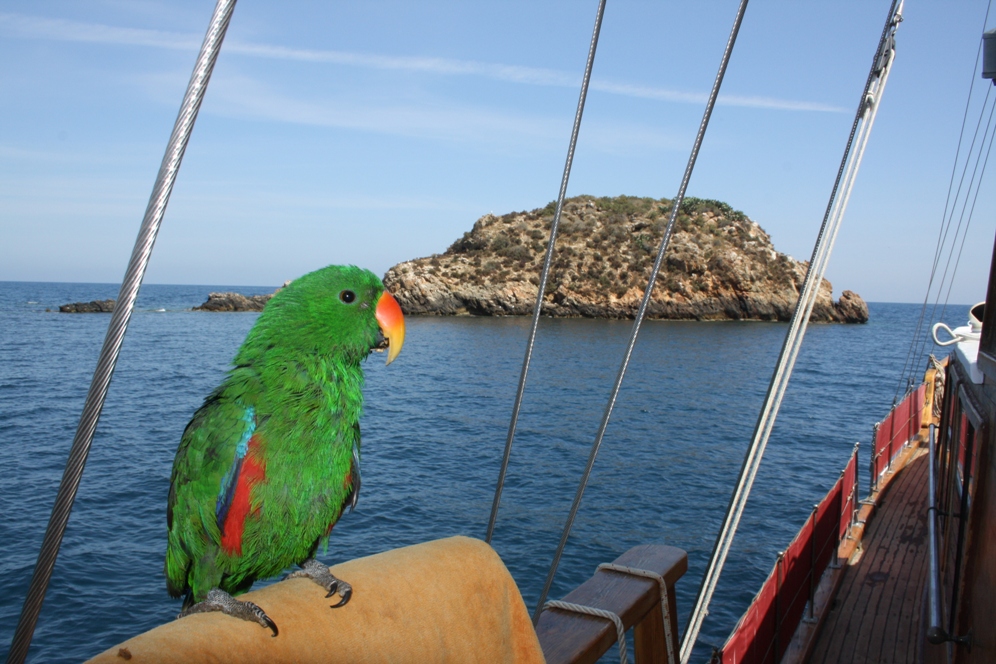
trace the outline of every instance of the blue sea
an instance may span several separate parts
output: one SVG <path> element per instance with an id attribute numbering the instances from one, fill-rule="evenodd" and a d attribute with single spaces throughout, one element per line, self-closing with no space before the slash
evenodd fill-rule
<path id="1" fill-rule="evenodd" d="M 218 384 L 257 314 L 193 312 L 210 291 L 271 292 L 271 287 L 145 285 L 129 328 L 30 652 L 30 661 L 80 661 L 176 616 L 180 604 L 166 595 L 162 567 L 165 545 L 165 506 L 172 460 L 183 428 L 206 394 Z M 678 585 L 679 624 L 687 619 L 788 326 L 778 323 L 648 321 L 643 330 L 550 598 L 559 598 L 590 576 L 596 567 L 640 543 L 663 543 L 688 550 L 690 570 Z M 339 521 L 323 559 L 327 564 L 454 534 L 484 537 L 529 325 L 524 318 L 409 318 L 404 351 L 389 368 L 378 354 L 367 360 L 363 438 L 363 488 L 357 509 Z M 867 325 L 811 325 L 753 492 L 694 657 L 707 662 L 712 647 L 721 645 L 771 569 L 774 560 L 838 476 L 855 442 L 862 442 L 860 466 L 865 469 L 872 427 L 891 407 L 920 306 L 873 302 Z M 116 285 L 0 282 L 0 655 L 8 650 L 110 315 L 54 313 L 60 303 L 117 297 Z M 518 584 L 531 613 L 536 604 L 632 326 L 629 321 L 542 320 L 493 544 Z M 944 320 L 953 326 L 967 320 L 967 306 L 949 306 Z"/>

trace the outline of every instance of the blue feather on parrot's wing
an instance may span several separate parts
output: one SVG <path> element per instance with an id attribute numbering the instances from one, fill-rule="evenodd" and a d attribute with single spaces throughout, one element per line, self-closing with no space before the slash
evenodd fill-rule
<path id="1" fill-rule="evenodd" d="M 219 529 L 223 530 L 226 518 L 230 509 L 243 463 L 249 448 L 249 442 L 256 430 L 256 421 L 254 408 L 250 406 L 245 408 L 242 419 L 246 426 L 236 446 L 234 459 L 231 466 L 222 479 L 215 509 L 217 522 Z"/>

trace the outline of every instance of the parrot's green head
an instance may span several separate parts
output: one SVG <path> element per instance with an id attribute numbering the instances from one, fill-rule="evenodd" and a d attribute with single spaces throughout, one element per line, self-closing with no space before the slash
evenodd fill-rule
<path id="1" fill-rule="evenodd" d="M 380 279 L 369 271 L 353 266 L 329 266 L 299 277 L 274 295 L 247 337 L 242 351 L 302 353 L 323 355 L 340 354 L 358 362 L 374 350 L 388 349 L 387 364 L 395 359 L 402 348 L 405 332 L 404 318 L 398 303 L 384 288 Z"/>

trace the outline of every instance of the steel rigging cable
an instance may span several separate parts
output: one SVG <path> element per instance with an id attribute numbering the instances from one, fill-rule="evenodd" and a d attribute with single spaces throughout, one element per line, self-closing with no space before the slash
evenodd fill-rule
<path id="1" fill-rule="evenodd" d="M 80 482 L 93 437 L 125 334 L 163 216 L 192 130 L 237 0 L 218 0 L 198 56 L 150 198 L 108 328 L 95 372 L 86 399 L 33 575 L 7 659 L 7 663 L 20 664 L 26 657 Z"/>
<path id="2" fill-rule="evenodd" d="M 706 106 L 678 192 L 672 203 L 671 213 L 639 308 L 635 317 L 627 348 L 605 409 L 599 429 L 592 445 L 586 467 L 583 473 L 543 589 L 533 617 L 534 625 L 538 621 L 554 578 L 589 478 L 632 354 L 641 325 L 646 313 L 658 274 L 661 268 L 685 194 L 726 70 L 743 18 L 748 0 L 742 0 L 738 8 L 734 23 L 724 51 L 719 69 L 708 98 Z"/>
<path id="3" fill-rule="evenodd" d="M 909 384 L 913 379 L 913 374 L 920 361 L 927 338 L 922 329 L 927 306 L 940 258 L 950 225 L 948 214 L 950 203 L 952 216 L 957 203 L 952 203 L 951 196 L 965 132 L 968 115 L 976 82 L 976 71 L 978 71 L 983 49 L 981 38 L 972 70 L 962 123 L 948 187 L 944 208 L 942 215 L 931 273 L 925 293 L 924 301 L 917 322 L 894 396 L 893 405 L 897 403 L 904 384 Z M 990 13 L 992 0 L 990 0 L 982 23 L 984 31 Z M 992 85 L 987 85 L 986 100 L 988 100 Z M 938 285 L 938 297 L 943 285 Z M 931 315 L 931 321 L 936 310 L 936 304 Z M 971 155 L 971 148 L 965 164 Z M 984 109 L 986 101 L 982 105 Z"/>
<path id="4" fill-rule="evenodd" d="M 991 88 L 989 88 L 967 153 L 953 201 L 951 200 L 950 184 L 944 216 L 941 225 L 930 277 L 925 295 L 925 299 L 911 343 L 911 347 L 894 396 L 894 403 L 897 401 L 904 383 L 909 387 L 913 380 L 913 376 L 931 336 L 923 330 L 923 323 L 926 317 L 928 330 L 935 321 L 941 294 L 947 281 L 948 270 L 950 269 L 952 253 L 959 236 L 964 219 L 965 203 L 962 203 L 962 212 L 955 230 L 944 271 L 937 285 L 937 293 L 929 317 L 925 316 L 926 309 L 942 255 L 947 244 L 949 235 L 965 182 L 965 177 L 974 152 L 986 105 L 989 101 Z M 974 177 L 970 180 L 966 197 L 970 195 L 974 181 Z M 976 158 L 976 172 L 982 149 Z M 957 169 L 957 157 L 953 170 Z M 958 143 L 960 152 L 961 136 Z M 982 143 L 986 142 L 984 134 Z M 947 209 L 948 201 L 951 206 Z"/>
<path id="5" fill-rule="evenodd" d="M 791 374 L 839 227 L 842 220 L 888 77 L 894 58 L 894 34 L 902 18 L 902 1 L 893 0 L 878 43 L 819 233 L 802 290 L 760 413 L 721 529 L 718 535 L 684 634 L 681 649 L 681 663 L 689 661 L 714 591 L 731 546 Z M 858 146 L 852 155 L 852 145 Z"/>
<path id="6" fill-rule="evenodd" d="M 578 136 L 605 7 L 606 0 L 600 0 L 598 7 L 579 98 L 566 160 L 546 252 L 539 282 L 530 331 L 509 426 L 500 470 L 485 538 L 486 542 L 490 543 L 492 539 L 505 478 L 509 462 L 528 372 L 533 350 L 546 287 L 551 266 L 559 222 L 561 216 Z"/>
<path id="7" fill-rule="evenodd" d="M 966 174 L 972 161 L 979 130 L 986 112 L 986 105 L 990 100 L 987 92 L 969 151 L 962 169 L 962 173 L 947 222 L 942 224 L 941 241 L 935 254 L 935 259 L 929 284 L 933 282 L 960 200 L 961 213 L 954 231 L 944 270 L 938 283 L 938 289 L 929 317 L 924 316 L 930 289 L 929 285 L 917 329 L 911 341 L 911 352 L 908 356 L 909 364 L 905 365 L 896 394 L 897 399 L 905 378 L 906 385 L 912 385 L 917 365 L 921 367 L 925 358 L 927 345 L 932 339 L 932 335 L 920 329 L 925 318 L 931 323 L 943 319 L 946 310 L 947 298 L 941 306 L 941 294 L 947 284 L 949 297 L 960 260 L 961 250 L 952 270 L 952 260 L 959 236 L 963 247 L 971 222 L 974 211 L 974 201 L 977 197 L 988 158 L 988 151 L 985 147 L 987 135 L 991 148 L 993 111 L 996 106 L 996 97 L 989 111 L 989 116 L 978 151 L 974 158 L 974 165 L 963 200 L 961 195 Z M 968 211 L 969 198 L 973 200 L 972 208 Z M 983 162 L 983 150 L 987 151 Z M 967 211 L 969 212 L 967 222 L 965 218 Z M 941 313 L 936 312 L 940 305 Z M 962 223 L 966 226 L 962 232 Z M 983 165 L 980 172 L 980 161 Z M 933 326 L 928 324 L 928 330 Z"/>
<path id="8" fill-rule="evenodd" d="M 990 109 L 987 123 L 980 146 L 980 150 L 976 157 L 966 196 L 962 204 L 962 208 L 955 234 L 942 277 L 941 285 L 947 282 L 948 289 L 938 319 L 943 319 L 959 264 L 964 245 L 971 223 L 975 204 L 988 159 L 988 154 L 992 144 L 993 112 L 996 108 L 996 102 Z M 961 241 L 958 254 L 952 268 L 951 262 L 963 220 L 966 228 L 961 233 Z M 989 139 L 989 147 L 983 160 L 983 153 L 987 135 Z M 972 198 L 972 206 L 968 213 L 967 221 L 965 217 L 970 197 Z M 951 279 L 946 279 L 949 268 L 951 271 Z M 972 190 L 974 185 L 975 191 L 973 196 Z M 938 296 L 938 303 L 940 299 L 940 290 Z M 978 181 L 975 180 L 978 173 Z M 982 163 L 980 171 L 980 160 Z"/>
<path id="9" fill-rule="evenodd" d="M 972 205 L 968 213 L 968 218 L 959 249 L 952 272 L 952 277 L 948 284 L 948 288 L 940 317 L 943 318 L 945 310 L 949 301 L 954 282 L 954 278 L 957 272 L 967 237 L 969 228 L 974 215 L 974 211 L 978 196 L 981 189 L 981 184 L 988 161 L 996 132 L 990 131 L 989 136 L 989 143 L 979 174 L 979 178 L 972 201 Z M 987 131 L 993 130 L 993 111 L 996 110 L 996 102 L 990 109 L 989 125 Z M 975 167 L 978 168 L 978 161 Z"/>

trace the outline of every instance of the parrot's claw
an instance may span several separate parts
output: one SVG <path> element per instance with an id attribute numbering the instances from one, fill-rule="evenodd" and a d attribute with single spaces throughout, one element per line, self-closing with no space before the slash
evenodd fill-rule
<path id="1" fill-rule="evenodd" d="M 181 618 L 196 613 L 219 611 L 231 616 L 259 624 L 270 629 L 274 638 L 278 635 L 278 629 L 276 625 L 259 606 L 251 602 L 238 600 L 228 593 L 219 589 L 214 589 L 209 592 L 204 600 L 183 610 L 177 617 Z"/>
<path id="2" fill-rule="evenodd" d="M 326 599 L 338 593 L 342 599 L 330 608 L 337 608 L 345 605 L 350 600 L 352 593 L 351 585 L 333 576 L 328 567 L 312 558 L 301 564 L 302 569 L 289 574 L 287 578 L 296 578 L 305 577 L 310 579 L 327 590 Z"/>
<path id="3" fill-rule="evenodd" d="M 341 599 L 337 604 L 329 606 L 332 608 L 338 608 L 348 603 L 351 598 L 352 593 L 352 589 L 350 585 L 340 580 L 338 591 Z"/>

